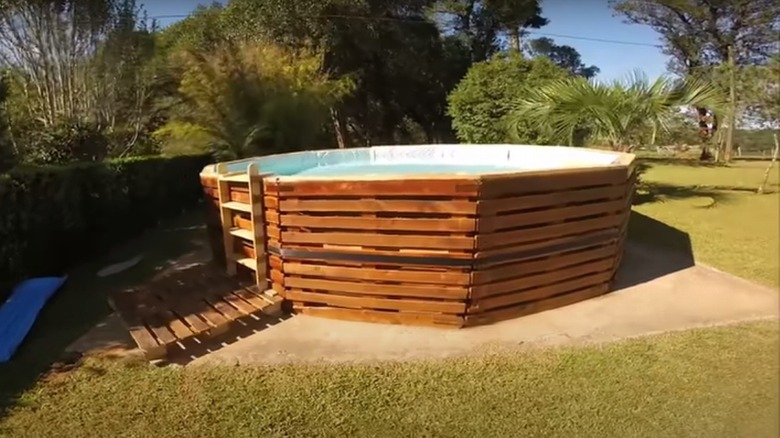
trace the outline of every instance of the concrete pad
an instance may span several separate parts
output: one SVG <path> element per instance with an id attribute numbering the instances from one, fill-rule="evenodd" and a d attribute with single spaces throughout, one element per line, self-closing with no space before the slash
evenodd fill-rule
<path id="1" fill-rule="evenodd" d="M 396 326 L 328 320 L 305 316 L 297 316 L 232 343 L 194 360 L 192 364 L 224 364 L 306 362 L 360 362 L 382 360 L 410 360 L 448 357 L 499 349 L 579 343 L 603 342 L 658 333 L 780 316 L 780 296 L 777 290 L 761 286 L 705 266 L 695 265 L 690 255 L 670 253 L 629 244 L 617 281 L 617 290 L 607 295 L 566 307 L 492 325 L 458 330 Z"/>

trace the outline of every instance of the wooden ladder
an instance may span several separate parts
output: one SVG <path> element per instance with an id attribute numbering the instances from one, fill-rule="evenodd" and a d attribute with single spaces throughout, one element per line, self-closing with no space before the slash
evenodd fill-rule
<path id="1" fill-rule="evenodd" d="M 246 173 L 227 173 L 227 165 L 221 164 L 217 166 L 218 180 L 218 192 L 224 245 L 228 275 L 233 276 L 237 274 L 237 265 L 241 265 L 253 271 L 256 283 L 260 291 L 268 291 L 265 236 L 263 214 L 263 180 L 255 164 L 249 164 Z M 230 191 L 231 184 L 248 188 L 249 198 L 250 203 L 239 202 L 231 200 Z M 236 238 L 251 243 L 255 256 L 251 258 L 241 254 L 236 254 Z M 236 215 L 242 213 L 248 213 L 250 217 L 251 229 L 240 228 L 235 220 Z"/>

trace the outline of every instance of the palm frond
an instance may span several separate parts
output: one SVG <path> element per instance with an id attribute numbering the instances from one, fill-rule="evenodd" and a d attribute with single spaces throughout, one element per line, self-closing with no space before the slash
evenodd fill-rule
<path id="1" fill-rule="evenodd" d="M 661 131 L 668 131 L 682 106 L 704 106 L 713 107 L 722 106 L 723 99 L 718 90 L 710 84 L 695 80 L 674 82 L 662 77 L 650 82 L 645 74 L 638 70 L 630 73 L 626 79 L 605 83 L 589 81 L 582 78 L 570 78 L 554 81 L 541 88 L 529 90 L 516 103 L 515 109 L 508 118 L 510 126 L 529 122 L 548 130 L 558 142 L 571 144 L 572 133 L 579 127 L 588 125 L 592 136 L 625 147 L 637 140 L 643 130 L 649 129 L 654 135 Z"/>

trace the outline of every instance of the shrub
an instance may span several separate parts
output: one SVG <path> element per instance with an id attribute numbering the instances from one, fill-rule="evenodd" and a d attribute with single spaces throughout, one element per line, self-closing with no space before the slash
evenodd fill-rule
<path id="1" fill-rule="evenodd" d="M 57 164 L 78 161 L 101 161 L 107 156 L 109 148 L 109 140 L 96 125 L 80 122 L 62 122 L 50 127 L 33 129 L 28 132 L 28 138 L 26 138 L 26 160 L 36 164 Z"/>
<path id="2" fill-rule="evenodd" d="M 449 113 L 453 120 L 453 126 L 459 139 L 464 142 L 475 143 L 506 143 L 549 144 L 549 140 L 531 124 L 523 125 L 514 138 L 507 126 L 506 116 L 515 108 L 515 103 L 529 87 L 538 87 L 552 80 L 567 77 L 567 72 L 554 64 L 549 59 L 542 57 L 529 60 L 515 54 L 507 55 L 502 54 L 490 60 L 474 64 L 449 97 Z"/>
<path id="3" fill-rule="evenodd" d="M 0 289 L 26 276 L 57 275 L 74 263 L 135 235 L 163 218 L 173 216 L 197 204 L 202 193 L 198 173 L 211 160 L 208 155 L 168 158 L 150 157 L 56 166 L 19 167 L 0 177 L 0 284 Z"/>

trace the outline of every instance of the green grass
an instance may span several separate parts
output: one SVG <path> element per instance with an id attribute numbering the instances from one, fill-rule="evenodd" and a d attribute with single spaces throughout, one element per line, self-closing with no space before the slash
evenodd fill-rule
<path id="1" fill-rule="evenodd" d="M 146 279 L 165 260 L 193 248 L 199 216 L 189 216 L 152 232 L 114 253 L 112 260 L 93 263 L 74 272 L 68 286 L 46 307 L 29 340 L 12 363 L 0 366 L 0 437 L 51 436 L 106 437 L 379 436 L 384 437 L 559 436 L 778 437 L 779 331 L 776 321 L 689 331 L 599 346 L 541 350 L 430 362 L 327 366 L 157 368 L 141 363 L 91 358 L 71 371 L 38 376 L 67 345 L 106 314 L 105 291 Z M 653 161 L 643 176 L 645 193 L 640 194 L 631 226 L 631 239 L 685 249 L 692 246 L 696 259 L 751 280 L 778 285 L 778 194 L 758 196 L 746 190 L 756 188 L 763 174 L 764 163 L 738 163 L 731 167 L 696 166 L 694 162 Z M 93 274 L 100 266 L 146 251 L 144 264 L 124 274 L 99 281 Z M 779 188 L 776 168 L 770 188 Z"/>
<path id="2" fill-rule="evenodd" d="M 778 331 L 775 321 L 731 327 L 692 331 L 596 347 L 547 350 L 440 361 L 380 365 L 249 367 L 198 367 L 158 369 L 151 366 L 91 360 L 74 372 L 51 376 L 26 393 L 0 427 L 0 435 L 19 437 L 63 436 L 186 437 L 354 437 L 512 437 L 516 436 L 639 437 L 777 437 L 778 391 Z"/>
<path id="3" fill-rule="evenodd" d="M 638 198 L 640 204 L 634 207 L 635 211 L 688 234 L 696 260 L 741 277 L 776 287 L 780 285 L 780 226 L 780 197 L 777 192 L 780 179 L 777 164 L 773 169 L 768 187 L 773 193 L 762 195 L 755 194 L 755 190 L 761 182 L 768 163 L 738 162 L 728 167 L 708 166 L 696 166 L 694 162 L 673 163 L 649 160 L 645 162 L 649 167 L 642 177 L 650 193 L 639 193 Z M 667 238 L 664 234 L 642 229 L 641 222 L 632 224 L 632 238 L 651 244 L 664 244 L 676 247 L 675 237 Z"/>

